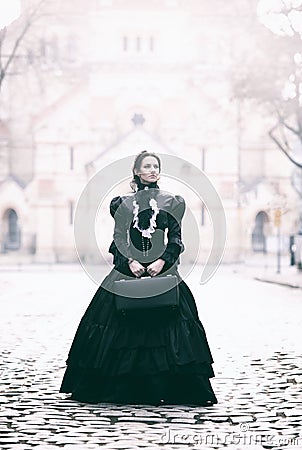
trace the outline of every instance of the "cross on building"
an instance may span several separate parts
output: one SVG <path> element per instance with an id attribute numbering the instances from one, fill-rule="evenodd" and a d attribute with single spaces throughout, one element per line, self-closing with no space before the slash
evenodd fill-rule
<path id="1" fill-rule="evenodd" d="M 139 114 L 135 113 L 131 120 L 133 121 L 131 122 L 133 122 L 135 126 L 140 126 L 144 124 L 145 120 L 144 116 L 141 114 Z"/>

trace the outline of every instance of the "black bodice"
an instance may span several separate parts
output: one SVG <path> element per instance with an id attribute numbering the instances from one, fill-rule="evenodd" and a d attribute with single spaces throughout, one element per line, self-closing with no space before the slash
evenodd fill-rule
<path id="1" fill-rule="evenodd" d="M 144 193 L 134 194 L 127 196 L 121 196 L 113 198 L 110 205 L 110 211 L 115 220 L 114 239 L 109 248 L 109 252 L 113 254 L 114 258 L 113 262 L 117 270 L 124 272 L 125 268 L 128 274 L 128 258 L 133 258 L 139 261 L 146 266 L 160 257 L 166 262 L 163 271 L 175 264 L 179 264 L 179 254 L 184 251 L 184 246 L 181 239 L 181 222 L 185 209 L 185 204 L 184 199 L 180 196 L 175 196 L 156 189 L 154 197 L 156 200 L 159 211 L 156 217 L 156 227 L 150 238 L 142 238 L 142 234 L 138 229 L 134 227 L 134 209 L 133 202 L 135 201 L 139 204 L 140 209 L 147 208 L 147 203 L 145 198 L 143 198 Z M 144 225 L 143 220 L 140 224 Z"/>

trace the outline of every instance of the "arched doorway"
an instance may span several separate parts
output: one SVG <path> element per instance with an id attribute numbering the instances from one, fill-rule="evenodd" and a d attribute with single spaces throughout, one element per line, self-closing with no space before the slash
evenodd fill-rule
<path id="1" fill-rule="evenodd" d="M 2 251 L 6 253 L 6 252 L 10 251 L 19 250 L 21 243 L 21 235 L 19 226 L 18 221 L 18 215 L 14 209 L 7 209 L 4 214 L 3 219 L 3 242 Z"/>
<path id="2" fill-rule="evenodd" d="M 263 211 L 261 211 L 256 215 L 255 220 L 255 222 L 252 234 L 252 248 L 254 252 L 257 252 L 266 253 L 267 250 L 266 245 L 266 237 L 264 233 L 264 226 L 269 220 L 267 213 Z"/>

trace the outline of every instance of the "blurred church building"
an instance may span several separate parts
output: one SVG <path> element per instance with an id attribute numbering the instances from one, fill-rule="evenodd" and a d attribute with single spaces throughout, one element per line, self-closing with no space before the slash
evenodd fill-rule
<path id="1" fill-rule="evenodd" d="M 236 65 L 245 51 L 253 51 L 253 36 L 257 33 L 256 0 L 223 1 L 177 0 L 64 0 L 50 0 L 42 6 L 44 10 L 32 23 L 21 44 L 0 92 L 0 264 L 9 261 L 50 262 L 76 262 L 78 258 L 74 240 L 74 220 L 78 199 L 92 177 L 115 161 L 145 150 L 182 158 L 184 163 L 177 179 L 169 180 L 169 167 L 165 167 L 160 183 L 167 190 L 183 195 L 196 223 L 196 241 L 199 246 L 198 262 L 203 263 L 210 251 L 213 231 L 208 207 L 189 186 L 181 182 L 185 170 L 190 174 L 191 164 L 204 171 L 221 198 L 227 220 L 227 240 L 224 262 L 238 262 L 253 254 L 275 252 L 281 226 L 282 251 L 287 253 L 290 236 L 297 232 L 299 220 L 297 195 L 291 184 L 293 166 L 267 136 L 271 118 L 247 101 L 236 98 L 232 90 L 232 79 Z M 116 184 L 116 174 L 112 173 L 113 188 L 105 193 L 100 185 L 100 212 L 95 229 L 101 252 L 110 264 L 112 257 L 108 253 L 115 223 L 109 213 L 110 198 L 130 191 L 131 165 L 120 182 Z M 12 45 L 22 27 L 21 18 L 7 29 L 8 48 Z M 189 238 L 182 262 L 191 264 L 194 245 Z M 22 7 L 30 8 L 33 0 L 25 0 Z M 80 257 L 89 259 L 89 248 L 87 254 Z"/>

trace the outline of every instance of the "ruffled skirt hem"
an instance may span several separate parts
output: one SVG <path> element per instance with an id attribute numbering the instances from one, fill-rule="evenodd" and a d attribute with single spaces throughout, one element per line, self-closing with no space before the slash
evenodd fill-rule
<path id="1" fill-rule="evenodd" d="M 217 399 L 214 393 L 207 375 L 202 374 L 180 373 L 163 372 L 152 375 L 137 376 L 133 375 L 117 376 L 104 376 L 100 374 L 98 369 L 82 369 L 74 367 L 68 367 L 61 387 L 60 392 L 72 394 L 70 399 L 88 403 L 142 404 L 156 405 L 171 404 L 183 404 L 203 406 L 210 406 L 217 403 Z M 75 373 L 76 377 L 77 382 L 75 382 Z"/>

